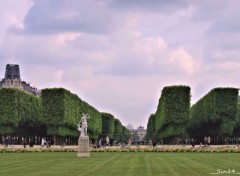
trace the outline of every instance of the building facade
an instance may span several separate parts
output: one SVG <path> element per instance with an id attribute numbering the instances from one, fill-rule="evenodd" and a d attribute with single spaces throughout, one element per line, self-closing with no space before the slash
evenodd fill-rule
<path id="1" fill-rule="evenodd" d="M 7 64 L 6 67 L 5 76 L 0 83 L 0 87 L 7 88 L 16 88 L 24 91 L 33 95 L 38 96 L 40 95 L 40 91 L 36 89 L 38 88 L 32 87 L 29 83 L 25 83 L 27 82 L 21 80 L 20 71 L 19 65 L 15 64 Z"/>
<path id="2" fill-rule="evenodd" d="M 132 129 L 131 131 L 132 141 L 136 143 L 144 143 L 146 134 L 146 129 L 143 128 L 145 127 L 140 126 L 136 129 Z"/>

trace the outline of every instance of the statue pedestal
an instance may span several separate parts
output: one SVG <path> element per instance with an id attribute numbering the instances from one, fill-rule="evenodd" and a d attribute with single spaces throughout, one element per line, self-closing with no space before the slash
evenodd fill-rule
<path id="1" fill-rule="evenodd" d="M 83 137 L 79 137 L 78 144 L 78 150 L 77 157 L 90 157 L 89 148 L 89 136 L 81 136 Z"/>

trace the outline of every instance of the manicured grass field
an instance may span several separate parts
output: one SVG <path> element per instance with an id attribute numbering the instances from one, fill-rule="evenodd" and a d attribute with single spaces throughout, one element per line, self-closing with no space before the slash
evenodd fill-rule
<path id="1" fill-rule="evenodd" d="M 127 175 L 132 176 L 162 176 L 160 175 L 171 176 L 179 175 L 186 176 L 197 176 L 214 175 L 210 173 L 217 173 L 221 170 L 224 173 L 224 170 L 235 169 L 236 172 L 240 172 L 240 153 L 163 153 L 153 152 L 149 153 L 147 152 L 123 153 L 119 152 L 115 153 L 108 152 L 98 153 L 91 153 L 91 158 L 77 158 L 75 152 L 48 152 L 46 153 L 0 153 L 0 176 L 46 176 L 50 175 L 59 176 L 111 176 L 123 176 Z M 220 175 L 235 175 L 233 174 L 221 173 Z"/>

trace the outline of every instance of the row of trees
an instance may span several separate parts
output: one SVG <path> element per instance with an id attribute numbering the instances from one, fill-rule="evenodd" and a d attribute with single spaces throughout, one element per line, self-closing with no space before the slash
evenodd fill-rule
<path id="1" fill-rule="evenodd" d="M 61 88 L 43 89 L 40 97 L 36 97 L 17 89 L 3 88 L 0 91 L 0 136 L 13 136 L 21 140 L 22 137 L 35 138 L 40 139 L 47 136 L 57 144 L 76 144 L 79 133 L 77 130 L 77 125 L 83 113 L 87 113 L 91 117 L 88 121 L 88 132 L 90 140 L 97 140 L 100 136 L 109 135 L 109 137 L 114 137 L 119 140 L 123 140 L 128 137 L 129 137 L 130 133 L 121 123 L 118 119 L 115 119 L 113 115 L 106 113 L 102 113 L 81 99 L 76 95 L 65 89 Z"/>
<path id="2" fill-rule="evenodd" d="M 156 113 L 150 115 L 147 126 L 147 139 L 163 140 L 167 143 L 179 143 L 179 138 L 192 138 L 196 139 L 200 142 L 206 136 L 211 136 L 213 140 L 213 143 L 222 143 L 227 141 L 229 137 L 233 137 L 238 138 L 240 131 L 240 119 L 238 113 L 238 89 L 232 88 L 215 88 L 193 105 L 190 108 L 190 87 L 186 86 L 170 86 L 168 87 L 164 87 L 160 98 Z"/>
<path id="3" fill-rule="evenodd" d="M 109 113 L 102 113 L 102 133 L 103 137 L 107 136 L 107 135 L 114 138 L 115 140 L 120 141 L 124 141 L 126 142 L 131 135 L 130 130 L 128 129 L 124 126 L 122 124 L 118 119 L 115 119 L 113 115 Z"/>

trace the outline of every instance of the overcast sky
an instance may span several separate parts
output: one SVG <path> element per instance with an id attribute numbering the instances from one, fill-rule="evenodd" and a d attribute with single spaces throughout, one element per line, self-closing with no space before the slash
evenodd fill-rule
<path id="1" fill-rule="evenodd" d="M 142 0 L 14 0 L 0 0 L 0 77 L 4 77 L 6 64 L 20 64 L 21 79 L 40 89 L 58 87 L 63 87 L 78 95 L 82 99 L 90 104 L 100 111 L 111 113 L 125 125 L 132 124 L 135 129 L 140 125 L 145 127 L 151 113 L 155 113 L 163 87 L 174 85 L 186 85 L 191 86 L 192 104 L 198 100 L 214 87 L 240 87 L 240 0 L 234 0 Z"/>

